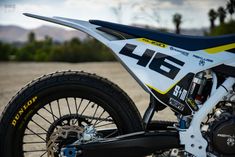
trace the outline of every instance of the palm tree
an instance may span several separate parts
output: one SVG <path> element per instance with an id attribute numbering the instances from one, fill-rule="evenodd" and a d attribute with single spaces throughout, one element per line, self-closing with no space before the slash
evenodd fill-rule
<path id="1" fill-rule="evenodd" d="M 30 32 L 28 35 L 28 43 L 32 43 L 36 41 L 35 37 L 36 39 L 35 34 L 34 32 Z"/>
<path id="2" fill-rule="evenodd" d="M 215 24 L 214 23 L 217 17 L 217 13 L 213 10 L 215 9 L 210 9 L 209 13 L 208 14 L 210 20 L 211 26 L 210 25 L 211 31 L 215 26 Z"/>
<path id="3" fill-rule="evenodd" d="M 182 22 L 182 15 L 178 13 L 175 13 L 173 16 L 173 23 L 175 24 L 176 28 L 176 34 L 180 34 L 180 25 Z"/>
<path id="4" fill-rule="evenodd" d="M 235 10 L 235 0 L 231 0 L 227 3 L 226 8 L 228 11 L 230 15 L 232 21 L 232 14 L 234 14 Z"/>
<path id="5" fill-rule="evenodd" d="M 219 7 L 218 10 L 218 15 L 220 22 L 220 24 L 223 24 L 226 17 L 226 12 L 224 8 L 223 7 Z"/>

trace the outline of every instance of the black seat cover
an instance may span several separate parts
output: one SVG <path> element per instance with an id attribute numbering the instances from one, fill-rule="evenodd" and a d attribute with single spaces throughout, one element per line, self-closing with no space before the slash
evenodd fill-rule
<path id="1" fill-rule="evenodd" d="M 202 37 L 196 36 L 178 35 L 171 33 L 165 33 L 153 30 L 141 28 L 130 26 L 124 25 L 108 22 L 97 20 L 90 20 L 89 22 L 93 24 L 111 29 L 118 31 L 135 36 L 136 37 L 146 38 L 157 41 L 174 46 L 180 48 L 187 50 L 192 51 L 200 50 L 214 47 L 228 44 L 235 43 L 235 34 L 227 35 L 212 37 Z"/>

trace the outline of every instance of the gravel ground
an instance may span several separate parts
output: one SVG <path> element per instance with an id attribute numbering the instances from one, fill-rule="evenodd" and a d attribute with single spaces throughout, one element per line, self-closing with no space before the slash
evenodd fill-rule
<path id="1" fill-rule="evenodd" d="M 43 75 L 51 73 L 56 71 L 71 70 L 81 71 L 81 70 L 92 73 L 96 73 L 96 74 L 107 78 L 113 82 L 119 85 L 131 98 L 135 102 L 142 116 L 148 105 L 149 100 L 149 96 L 137 83 L 129 74 L 120 64 L 116 62 L 88 63 L 78 63 L 74 64 L 66 63 L 39 63 L 23 62 L 19 63 L 9 62 L 11 63 L 5 62 L 0 62 L 0 113 L 2 114 L 4 108 L 13 95 L 29 82 L 32 80 L 37 78 Z M 175 120 L 175 117 L 172 112 L 168 109 L 167 109 L 154 116 L 154 119 L 160 119 Z"/>

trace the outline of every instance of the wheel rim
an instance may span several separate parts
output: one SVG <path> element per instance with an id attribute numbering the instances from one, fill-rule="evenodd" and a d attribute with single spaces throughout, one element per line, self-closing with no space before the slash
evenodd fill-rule
<path id="1" fill-rule="evenodd" d="M 106 108 L 102 107 L 106 105 L 100 101 L 88 100 L 87 98 L 77 97 L 66 97 L 62 98 L 50 101 L 37 110 L 29 120 L 22 137 L 22 148 L 23 156 L 27 157 L 36 156 L 47 156 L 46 144 L 51 133 L 59 125 L 66 124 L 67 119 L 67 125 L 80 125 L 82 127 L 88 124 L 93 125 L 98 132 L 103 134 L 104 138 L 112 137 L 121 134 L 122 130 L 120 129 L 120 125 L 115 122 L 115 118 L 111 117 L 109 112 Z M 105 131 L 108 128 L 112 128 L 109 132 Z"/>

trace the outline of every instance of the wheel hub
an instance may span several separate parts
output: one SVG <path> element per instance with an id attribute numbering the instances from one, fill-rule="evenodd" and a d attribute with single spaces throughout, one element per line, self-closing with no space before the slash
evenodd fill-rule
<path id="1" fill-rule="evenodd" d="M 63 127 L 58 127 L 58 128 L 55 132 L 54 131 L 50 137 L 49 141 L 47 143 L 47 148 L 48 156 L 55 157 L 60 153 L 60 149 L 64 146 L 63 142 L 64 140 L 68 140 L 69 138 L 76 139 L 80 139 L 83 132 L 83 128 L 82 128 L 78 126 L 61 126 Z"/>
<path id="2" fill-rule="evenodd" d="M 63 147 L 67 147 L 66 146 L 71 144 L 78 140 L 80 140 L 83 136 L 85 128 L 90 125 L 89 121 L 87 119 L 75 114 L 71 114 L 63 116 L 57 120 L 52 124 L 48 130 L 47 137 L 46 136 L 47 145 L 46 143 L 47 147 L 48 157 L 58 157 Z"/>

